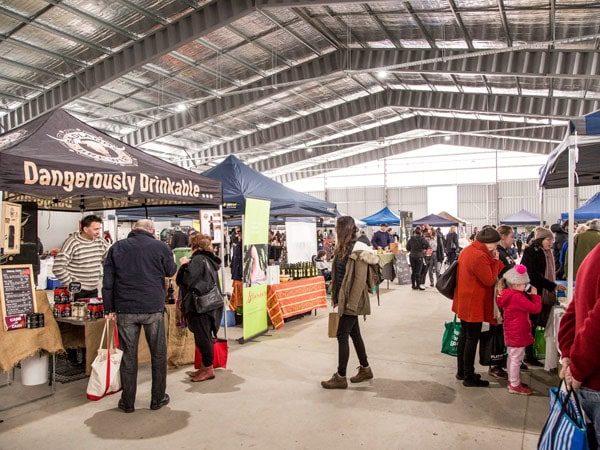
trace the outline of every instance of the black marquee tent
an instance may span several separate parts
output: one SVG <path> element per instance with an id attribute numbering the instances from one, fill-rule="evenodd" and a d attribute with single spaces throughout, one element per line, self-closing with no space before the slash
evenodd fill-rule
<path id="1" fill-rule="evenodd" d="M 223 216 L 241 216 L 244 212 L 246 198 L 252 197 L 271 200 L 270 215 L 278 217 L 336 217 L 336 204 L 334 204 L 291 189 L 263 175 L 247 166 L 235 156 L 230 155 L 222 162 L 204 172 L 204 176 L 221 182 L 223 187 Z M 147 208 L 149 216 L 154 217 L 165 216 L 198 217 L 198 209 L 191 208 L 186 206 L 177 206 Z M 137 216 L 144 213 L 138 207 L 121 211 L 119 215 L 126 214 L 130 217 Z"/>
<path id="2" fill-rule="evenodd" d="M 247 166 L 234 155 L 229 155 L 224 161 L 204 172 L 204 176 L 220 181 L 223 186 L 223 196 L 225 204 L 223 210 L 224 215 L 236 216 L 244 214 L 245 199 L 251 197 L 267 199 L 271 200 L 270 216 L 330 217 L 336 217 L 336 204 L 325 201 L 289 188 L 280 183 L 273 180 Z"/>
<path id="3" fill-rule="evenodd" d="M 447 227 L 459 225 L 457 221 L 449 220 L 445 218 L 434 214 L 431 214 L 416 220 L 413 220 L 412 225 L 417 226 L 428 225 L 434 227 Z"/>
<path id="4" fill-rule="evenodd" d="M 222 205 L 221 182 L 197 174 L 147 154 L 89 126 L 62 110 L 56 110 L 0 136 L 0 190 L 5 201 L 26 202 L 36 202 L 39 209 L 71 211 L 100 210 L 149 205 L 189 204 L 200 205 Z"/>

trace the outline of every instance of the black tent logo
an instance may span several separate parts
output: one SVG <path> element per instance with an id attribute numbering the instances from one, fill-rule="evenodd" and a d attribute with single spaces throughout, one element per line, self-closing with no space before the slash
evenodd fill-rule
<path id="1" fill-rule="evenodd" d="M 79 129 L 69 129 L 67 130 L 62 130 L 57 133 L 56 137 L 49 135 L 49 137 L 58 141 L 70 151 L 99 162 L 103 162 L 123 166 L 138 166 L 138 160 L 125 151 L 125 147 L 118 147 L 99 136 Z"/>

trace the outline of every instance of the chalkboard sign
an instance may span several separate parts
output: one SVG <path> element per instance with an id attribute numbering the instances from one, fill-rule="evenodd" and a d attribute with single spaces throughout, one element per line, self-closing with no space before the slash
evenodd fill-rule
<path id="1" fill-rule="evenodd" d="M 36 312 L 35 291 L 32 265 L 4 265 L 0 267 L 0 298 L 2 306 L 2 314 L 5 327 L 9 330 L 13 329 L 26 328 L 25 315 Z"/>

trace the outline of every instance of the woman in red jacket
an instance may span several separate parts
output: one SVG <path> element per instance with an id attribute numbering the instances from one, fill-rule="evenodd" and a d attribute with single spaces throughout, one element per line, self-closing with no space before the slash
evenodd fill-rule
<path id="1" fill-rule="evenodd" d="M 493 291 L 498 275 L 504 266 L 499 259 L 496 246 L 501 240 L 500 234 L 494 229 L 490 227 L 485 227 L 475 236 L 475 241 L 461 252 L 458 259 L 457 283 L 455 291 L 452 309 L 461 321 L 462 327 L 457 349 L 457 371 L 456 378 L 463 381 L 463 385 L 469 387 L 487 387 L 489 382 L 481 379 L 480 375 L 475 374 L 474 364 L 477 347 L 481 332 L 482 322 L 497 324 L 494 318 Z"/>

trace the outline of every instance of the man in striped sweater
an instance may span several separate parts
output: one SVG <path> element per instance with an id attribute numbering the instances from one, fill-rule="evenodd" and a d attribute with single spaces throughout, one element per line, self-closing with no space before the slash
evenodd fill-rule
<path id="1" fill-rule="evenodd" d="M 81 283 L 81 291 L 73 295 L 73 299 L 98 297 L 98 288 L 104 259 L 110 244 L 101 237 L 102 227 L 102 219 L 95 215 L 88 215 L 81 220 L 79 232 L 74 232 L 69 235 L 63 244 L 61 250 L 57 255 L 52 269 L 54 274 L 64 287 L 68 287 L 70 282 L 76 281 Z M 77 349 L 67 349 L 67 359 L 69 363 L 76 365 L 85 363 L 85 349 L 81 349 L 79 353 Z"/>
<path id="2" fill-rule="evenodd" d="M 102 226 L 102 219 L 95 215 L 88 215 L 81 220 L 80 231 L 71 233 L 63 243 L 60 253 L 56 256 L 52 270 L 54 274 L 64 287 L 68 287 L 70 282 L 77 281 L 81 283 L 81 292 L 75 294 L 73 298 L 92 298 L 98 296 L 98 288 L 103 262 L 110 244 L 105 240 L 101 238 Z"/>

